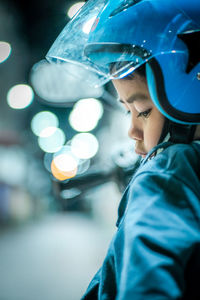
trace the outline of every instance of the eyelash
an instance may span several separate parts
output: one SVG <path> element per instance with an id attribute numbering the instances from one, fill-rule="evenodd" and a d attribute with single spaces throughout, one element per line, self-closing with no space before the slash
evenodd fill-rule
<path id="1" fill-rule="evenodd" d="M 141 117 L 148 118 L 150 114 L 152 109 L 149 109 L 143 112 L 140 112 L 137 116 L 137 118 Z M 130 113 L 130 111 L 127 111 L 126 114 L 129 115 Z"/>
<path id="2" fill-rule="evenodd" d="M 143 112 L 140 112 L 137 116 L 137 118 L 141 117 L 148 118 L 151 112 L 151 109 L 149 109 Z"/>

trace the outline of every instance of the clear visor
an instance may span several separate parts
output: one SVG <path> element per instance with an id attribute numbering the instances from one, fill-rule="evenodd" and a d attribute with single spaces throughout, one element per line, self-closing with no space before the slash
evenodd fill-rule
<path id="1" fill-rule="evenodd" d="M 64 63 L 67 71 L 67 63 L 73 63 L 82 66 L 92 74 L 83 80 L 89 80 L 93 86 L 99 86 L 107 82 L 112 79 L 123 78 L 153 57 L 159 54 L 170 53 L 181 51 L 185 51 L 185 47 L 182 41 L 176 38 L 180 30 L 190 30 L 192 21 L 185 15 L 180 13 L 178 9 L 174 8 L 174 10 L 168 7 L 170 0 L 164 2 L 160 8 L 160 1 L 118 0 L 119 1 L 97 0 L 89 0 L 66 26 L 53 44 L 46 56 L 48 61 L 58 63 Z M 112 22 L 116 16 L 125 10 L 127 15 L 115 22 Z M 78 78 L 81 75 L 77 74 Z"/>
<path id="2" fill-rule="evenodd" d="M 108 0 L 90 0 L 82 7 L 72 19 L 65 27 L 55 41 L 48 52 L 46 56 L 47 60 L 52 63 L 62 64 L 65 70 L 70 72 L 70 68 L 68 68 L 68 63 L 73 63 L 82 66 L 88 70 L 89 78 L 83 78 L 86 80 L 91 81 L 95 84 L 92 85 L 101 85 L 97 83 L 103 83 L 109 80 L 104 72 L 99 69 L 86 57 L 84 53 L 85 45 L 87 44 L 90 31 L 99 13 L 103 8 Z M 81 74 L 75 74 L 71 74 L 80 78 Z"/>

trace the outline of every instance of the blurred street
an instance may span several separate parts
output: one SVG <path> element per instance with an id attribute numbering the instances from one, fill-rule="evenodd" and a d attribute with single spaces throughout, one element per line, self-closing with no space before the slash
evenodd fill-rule
<path id="1" fill-rule="evenodd" d="M 0 300 L 78 300 L 86 289 L 90 280 L 97 270 L 101 263 L 106 252 L 111 233 L 105 232 L 101 226 L 93 220 L 77 213 L 68 213 L 56 214 L 56 213 L 42 218 L 42 219 L 14 229 L 7 229 L 0 234 Z"/>

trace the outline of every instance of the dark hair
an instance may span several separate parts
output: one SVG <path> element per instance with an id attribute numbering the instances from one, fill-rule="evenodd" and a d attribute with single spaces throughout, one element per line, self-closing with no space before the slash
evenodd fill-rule
<path id="1" fill-rule="evenodd" d="M 135 70 L 133 71 L 135 72 L 130 73 L 130 74 L 123 78 L 123 80 L 129 80 L 134 78 L 136 74 L 137 75 L 138 75 L 144 79 L 146 79 L 146 69 L 145 64 L 143 64 Z M 128 64 L 130 62 L 124 61 L 126 62 L 122 61 L 124 62 L 115 62 L 110 64 L 110 72 L 111 74 L 115 72 L 116 70 L 120 69 L 124 66 Z"/>

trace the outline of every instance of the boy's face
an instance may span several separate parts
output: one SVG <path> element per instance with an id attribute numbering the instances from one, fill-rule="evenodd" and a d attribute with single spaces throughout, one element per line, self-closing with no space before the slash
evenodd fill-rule
<path id="1" fill-rule="evenodd" d="M 130 112 L 131 117 L 130 128 L 128 133 L 130 138 L 136 141 L 135 152 L 140 155 L 144 158 L 149 151 L 155 146 L 156 146 L 160 138 L 162 130 L 164 123 L 164 116 L 160 113 L 151 100 L 147 85 L 145 79 L 136 74 L 133 79 L 123 79 L 113 80 L 113 83 L 118 93 L 120 98 L 120 102 L 122 102 L 128 112 Z"/>

